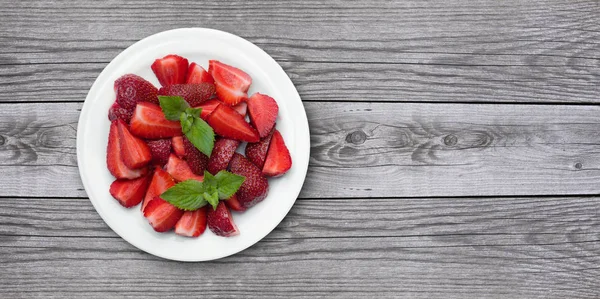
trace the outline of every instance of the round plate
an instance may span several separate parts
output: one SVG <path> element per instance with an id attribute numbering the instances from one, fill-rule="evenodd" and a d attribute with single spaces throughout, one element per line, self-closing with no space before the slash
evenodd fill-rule
<path id="1" fill-rule="evenodd" d="M 78 166 L 85 189 L 94 207 L 109 227 L 124 239 L 138 248 L 151 254 L 168 259 L 182 261 L 201 261 L 212 260 L 228 256 L 244 250 L 262 239 L 280 223 L 293 205 L 302 187 L 308 168 L 310 141 L 307 117 L 299 95 L 290 79 L 274 59 L 254 44 L 237 36 L 217 30 L 198 28 L 187 28 L 167 31 L 150 36 L 130 46 L 110 62 L 93 84 L 84 103 L 78 124 L 77 143 Z M 115 100 L 114 81 L 124 74 L 133 73 L 142 76 L 156 86 L 161 86 L 150 68 L 154 60 L 169 54 L 178 54 L 207 68 L 209 59 L 215 59 L 242 69 L 252 77 L 253 82 L 248 93 L 260 92 L 272 96 L 279 105 L 277 128 L 284 138 L 292 157 L 293 167 L 282 177 L 269 179 L 270 191 L 265 200 L 243 213 L 233 212 L 234 220 L 240 231 L 240 235 L 228 238 L 216 236 L 208 229 L 198 238 L 189 238 L 177 235 L 173 232 L 156 233 L 141 213 L 139 205 L 129 209 L 123 208 L 109 193 L 109 187 L 114 179 L 106 167 L 106 151 L 110 123 L 107 117 L 108 110 Z"/>

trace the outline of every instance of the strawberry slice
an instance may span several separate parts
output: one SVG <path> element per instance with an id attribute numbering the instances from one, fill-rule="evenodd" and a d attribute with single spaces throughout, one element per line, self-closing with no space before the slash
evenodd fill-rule
<path id="1" fill-rule="evenodd" d="M 211 174 L 216 175 L 220 171 L 226 169 L 236 150 L 240 143 L 239 141 L 225 138 L 221 138 L 215 142 L 212 153 L 208 161 L 207 169 Z"/>
<path id="2" fill-rule="evenodd" d="M 126 74 L 114 81 L 114 88 L 116 95 L 116 102 L 122 107 L 129 110 L 133 110 L 138 102 L 149 102 L 159 104 L 157 96 L 157 88 L 151 83 L 139 76 L 134 74 Z"/>
<path id="3" fill-rule="evenodd" d="M 241 115 L 245 117 L 247 113 L 247 103 L 245 102 L 241 102 L 236 105 L 232 107 L 235 110 Z"/>
<path id="4" fill-rule="evenodd" d="M 241 70 L 232 66 L 220 62 L 215 60 L 209 60 L 209 72 L 212 76 L 215 82 L 215 86 L 217 95 L 223 102 L 231 106 L 233 106 L 247 99 L 247 92 L 252 82 L 251 78 L 248 74 Z"/>
<path id="5" fill-rule="evenodd" d="M 265 162 L 263 168 L 262 172 L 267 176 L 275 177 L 280 176 L 287 172 L 291 168 L 292 164 L 291 156 L 282 136 L 277 129 L 273 134 Z"/>
<path id="6" fill-rule="evenodd" d="M 132 169 L 126 166 L 121 156 L 121 147 L 118 126 L 117 121 L 113 121 L 110 127 L 108 143 L 107 148 L 107 167 L 109 171 L 112 175 L 118 179 L 133 179 L 141 177 L 147 173 L 147 168 L 136 169 Z"/>
<path id="7" fill-rule="evenodd" d="M 156 59 L 154 63 L 151 66 L 152 69 L 159 81 L 162 86 L 165 86 L 175 84 L 181 84 L 185 83 L 188 67 L 188 60 L 180 56 L 171 54 L 164 57 L 160 59 Z"/>
<path id="8" fill-rule="evenodd" d="M 240 187 L 237 193 L 237 198 L 242 208 L 247 209 L 262 201 L 267 196 L 268 190 L 268 181 L 259 168 L 243 156 L 238 153 L 235 153 L 230 163 L 230 170 L 231 172 L 245 177 L 245 180 Z"/>
<path id="9" fill-rule="evenodd" d="M 131 133 L 141 138 L 154 139 L 160 139 L 183 135 L 179 121 L 170 121 L 165 118 L 164 114 L 159 106 L 154 104 L 144 102 L 137 105 L 131 120 L 130 125 Z"/>
<path id="10" fill-rule="evenodd" d="M 175 185 L 175 182 L 168 172 L 157 166 L 152 177 L 150 184 L 146 193 L 141 208 L 142 212 L 149 202 L 163 193 L 168 189 Z"/>
<path id="11" fill-rule="evenodd" d="M 185 211 L 175 226 L 175 233 L 179 235 L 190 237 L 197 237 L 201 235 L 205 230 L 207 225 L 207 205 L 195 211 Z"/>
<path id="12" fill-rule="evenodd" d="M 225 199 L 225 204 L 232 210 L 236 211 L 241 212 L 246 210 L 246 208 L 242 207 L 241 204 L 238 199 L 236 194 L 233 195 L 233 196 L 226 200 Z"/>
<path id="13" fill-rule="evenodd" d="M 202 108 L 202 110 L 200 116 L 203 120 L 206 120 L 209 115 L 213 112 L 215 108 L 221 104 L 221 102 L 217 100 L 210 100 L 205 102 L 198 106 L 194 107 L 195 108 Z"/>
<path id="14" fill-rule="evenodd" d="M 124 207 L 129 208 L 138 205 L 143 199 L 147 189 L 150 182 L 150 175 L 145 176 L 131 180 L 118 179 L 113 182 L 110 187 L 109 191 L 112 196 Z"/>
<path id="15" fill-rule="evenodd" d="M 258 142 L 260 139 L 257 131 L 246 122 L 243 116 L 238 113 L 232 108 L 226 105 L 218 105 L 208 117 L 206 121 L 213 129 L 215 133 L 224 137 L 249 142 Z"/>
<path id="16" fill-rule="evenodd" d="M 250 143 L 246 145 L 245 151 L 246 157 L 259 168 L 262 169 L 266 158 L 273 133 L 275 129 L 273 129 L 267 136 L 263 138 L 257 143 Z"/>
<path id="17" fill-rule="evenodd" d="M 148 164 L 152 158 L 152 155 L 148 146 L 143 140 L 136 137 L 131 134 L 128 129 L 126 124 L 121 120 L 117 120 L 117 126 L 119 134 L 120 145 L 121 153 L 121 157 L 126 166 L 130 168 L 139 168 L 144 166 Z"/>
<path id="18" fill-rule="evenodd" d="M 232 236 L 239 235 L 239 231 L 233 220 L 231 213 L 223 201 L 220 201 L 215 211 L 211 207 L 207 208 L 209 209 L 207 217 L 208 226 L 212 232 L 219 236 L 229 237 Z"/>
<path id="19" fill-rule="evenodd" d="M 155 197 L 154 199 L 149 202 L 143 211 L 144 215 L 147 219 L 156 232 L 164 232 L 169 230 L 173 228 L 182 216 L 184 212 L 171 204 L 164 200 L 159 197 Z"/>
<path id="20" fill-rule="evenodd" d="M 215 86 L 211 83 L 199 83 L 197 84 L 175 84 L 162 87 L 160 89 L 158 92 L 159 95 L 172 96 L 180 96 L 184 98 L 191 106 L 196 106 L 201 104 L 207 101 L 213 97 L 215 93 Z"/>
<path id="21" fill-rule="evenodd" d="M 204 83 L 202 82 L 210 83 L 214 83 L 214 79 L 212 77 L 203 67 L 199 65 L 194 62 L 192 62 L 189 66 L 187 73 L 186 83 L 189 84 Z"/>
<path id="22" fill-rule="evenodd" d="M 203 181 L 203 176 L 198 175 L 194 174 L 187 163 L 183 160 L 172 154 L 171 154 L 167 163 L 165 166 L 166 171 L 177 181 L 179 182 L 191 179 L 194 179 L 199 181 Z"/>
<path id="23" fill-rule="evenodd" d="M 278 113 L 278 106 L 275 100 L 269 96 L 260 93 L 256 93 L 248 99 L 248 112 L 251 123 L 254 127 L 258 131 L 261 138 L 267 136 L 274 126 Z"/>
<path id="24" fill-rule="evenodd" d="M 172 143 L 173 151 L 176 155 L 180 157 L 184 157 L 185 155 L 185 149 L 183 140 L 183 136 L 176 136 L 172 138 Z"/>

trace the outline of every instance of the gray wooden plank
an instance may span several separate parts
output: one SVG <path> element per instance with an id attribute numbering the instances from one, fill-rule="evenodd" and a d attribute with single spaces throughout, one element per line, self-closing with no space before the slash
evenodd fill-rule
<path id="1" fill-rule="evenodd" d="M 584 194 L 599 194 L 600 152 L 597 147 L 600 142 L 600 107 L 596 106 L 432 104 L 372 103 L 334 103 L 306 102 L 305 106 L 311 130 L 311 154 L 309 170 L 301 196 L 307 198 L 362 197 L 461 196 Z M 81 103 L 37 103 L 33 104 L 0 104 L 0 187 L 0 196 L 36 196 L 85 197 L 77 172 L 75 146 L 75 127 Z"/>
<path id="2" fill-rule="evenodd" d="M 596 66 L 573 68 L 567 65 L 557 66 L 485 66 L 366 63 L 280 62 L 294 83 L 304 101 L 378 101 L 401 102 L 500 102 L 509 103 L 546 102 L 591 103 L 600 101 L 600 85 L 596 84 L 600 74 L 600 68 Z M 83 101 L 95 79 L 107 63 L 45 63 L 43 64 L 26 64 L 0 65 L 0 73 L 8 74 L 0 83 L 0 102 Z"/>
<path id="3" fill-rule="evenodd" d="M 141 297 L 166 298 L 199 295 L 211 298 L 238 297 L 249 298 L 299 298 L 316 297 L 339 298 L 508 298 L 597 298 L 600 294 L 600 253 L 598 210 L 600 202 L 596 197 L 549 198 L 477 198 L 301 200 L 278 228 L 265 239 L 243 252 L 221 260 L 199 264 L 166 261 L 141 252 L 111 233 L 98 218 L 87 199 L 0 198 L 0 279 L 3 283 L 0 297 L 17 298 L 90 296 L 94 298 Z"/>

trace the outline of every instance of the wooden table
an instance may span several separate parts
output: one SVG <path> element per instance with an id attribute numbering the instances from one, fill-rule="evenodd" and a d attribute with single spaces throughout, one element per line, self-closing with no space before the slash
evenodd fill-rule
<path id="1" fill-rule="evenodd" d="M 596 298 L 600 297 L 600 61 L 600 5 L 598 1 L 423 1 L 419 0 L 319 1 L 156 1 L 0 1 L 0 298 L 68 297 L 103 298 L 187 298 L 198 295 L 207 298 Z M 235 256 L 207 263 L 183 263 L 164 260 L 138 250 L 111 231 L 92 207 L 81 184 L 76 163 L 76 131 L 81 105 L 93 81 L 112 58 L 136 41 L 154 33 L 180 27 L 209 27 L 232 32 L 257 44 L 277 60 L 295 83 L 304 102 L 311 128 L 311 164 L 302 193 L 288 217 L 262 241 Z"/>

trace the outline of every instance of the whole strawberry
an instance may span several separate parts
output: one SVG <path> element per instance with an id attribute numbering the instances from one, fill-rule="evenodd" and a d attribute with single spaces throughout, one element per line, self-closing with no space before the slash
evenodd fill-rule
<path id="1" fill-rule="evenodd" d="M 199 175 L 203 175 L 208 163 L 209 158 L 204 154 L 197 149 L 186 137 L 183 137 L 183 141 L 185 152 L 185 159 L 193 173 Z"/>
<path id="2" fill-rule="evenodd" d="M 207 169 L 211 174 L 216 175 L 220 171 L 226 169 L 230 162 L 240 142 L 232 139 L 222 138 L 215 142 L 212 153 L 208 161 Z"/>
<path id="3" fill-rule="evenodd" d="M 240 204 L 241 208 L 245 209 L 249 208 L 262 201 L 267 196 L 268 190 L 268 181 L 259 168 L 243 156 L 241 154 L 235 153 L 230 163 L 230 171 L 235 174 L 246 177 L 244 181 L 237 193 L 237 198 Z"/>
<path id="4" fill-rule="evenodd" d="M 134 74 L 126 74 L 119 78 L 114 83 L 114 89 L 116 93 L 116 100 L 119 105 L 124 108 L 130 110 L 134 109 L 138 102 L 150 102 L 158 105 L 159 103 L 157 96 L 157 88 L 141 77 Z"/>
<path id="5" fill-rule="evenodd" d="M 215 93 L 215 88 L 213 84 L 209 83 L 201 83 L 197 84 L 179 84 L 169 85 L 161 87 L 158 93 L 159 95 L 174 96 L 181 96 L 193 107 L 197 106 L 207 101 L 212 98 Z"/>

